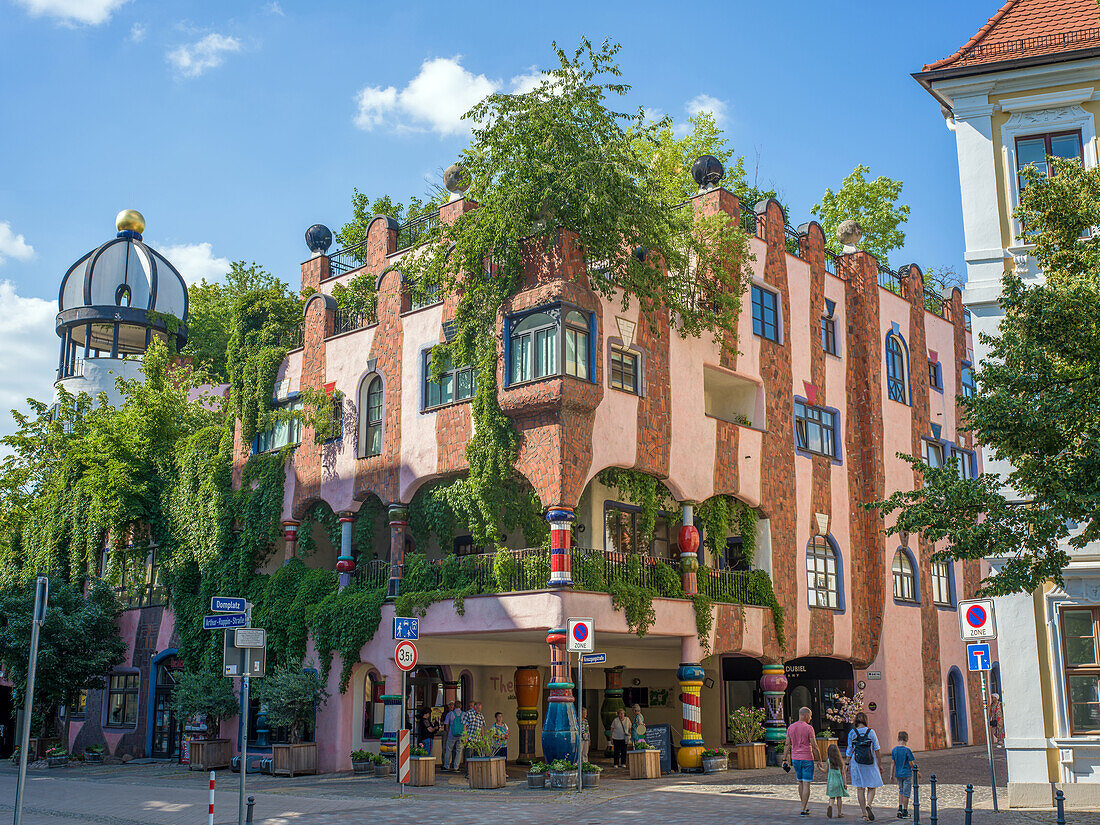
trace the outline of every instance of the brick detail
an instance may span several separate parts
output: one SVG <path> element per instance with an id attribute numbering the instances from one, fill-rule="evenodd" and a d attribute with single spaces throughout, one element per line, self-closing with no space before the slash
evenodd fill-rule
<path id="1" fill-rule="evenodd" d="M 744 624 L 743 609 L 738 605 L 719 603 L 715 605 L 716 613 L 714 628 L 714 643 L 712 647 L 712 654 L 717 655 L 732 652 L 739 652 L 744 644 Z M 770 621 L 766 620 L 765 624 L 770 625 Z"/>
<path id="2" fill-rule="evenodd" d="M 320 390 L 325 382 L 326 358 L 326 339 L 333 334 L 335 322 L 335 310 L 328 305 L 331 300 L 318 297 L 307 301 L 304 323 L 304 342 L 300 387 Z M 317 443 L 314 429 L 306 423 L 302 428 L 302 439 L 294 454 L 295 482 L 291 517 L 301 520 L 310 506 L 320 499 L 323 460 L 322 455 L 324 445 Z"/>
<path id="3" fill-rule="evenodd" d="M 321 282 L 328 279 L 331 275 L 330 257 L 324 255 L 319 255 L 309 259 L 301 264 L 301 290 L 311 289 L 315 291 L 319 290 Z"/>

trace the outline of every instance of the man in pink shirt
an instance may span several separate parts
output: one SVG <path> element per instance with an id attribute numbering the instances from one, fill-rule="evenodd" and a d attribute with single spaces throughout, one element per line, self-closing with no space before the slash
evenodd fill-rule
<path id="1" fill-rule="evenodd" d="M 799 711 L 799 719 L 788 727 L 783 757 L 783 766 L 786 770 L 789 765 L 793 766 L 799 785 L 799 793 L 802 807 L 800 816 L 809 816 L 808 805 L 811 785 L 814 775 L 814 763 L 821 760 L 816 747 L 815 729 L 808 723 L 812 715 L 809 707 L 802 707 Z"/>

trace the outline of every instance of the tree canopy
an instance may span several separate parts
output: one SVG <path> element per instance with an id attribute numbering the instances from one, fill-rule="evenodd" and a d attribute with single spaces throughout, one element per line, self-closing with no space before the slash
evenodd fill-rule
<path id="1" fill-rule="evenodd" d="M 901 228 L 908 218 L 911 207 L 897 203 L 904 183 L 885 176 L 867 180 L 870 168 L 860 163 L 844 180 L 839 190 L 826 189 L 819 202 L 810 209 L 819 220 L 824 231 L 828 247 L 838 254 L 843 250 L 836 238 L 836 230 L 844 220 L 856 220 L 862 228 L 861 248 L 874 254 L 882 265 L 889 266 L 888 257 L 890 252 L 903 246 L 906 235 Z"/>

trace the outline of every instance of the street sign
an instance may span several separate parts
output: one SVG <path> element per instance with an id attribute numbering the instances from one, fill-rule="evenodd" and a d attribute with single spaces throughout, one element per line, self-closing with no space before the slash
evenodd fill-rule
<path id="1" fill-rule="evenodd" d="M 592 652 L 594 648 L 594 637 L 593 618 L 570 618 L 568 622 L 567 639 L 567 652 Z"/>
<path id="2" fill-rule="evenodd" d="M 260 648 L 240 648 L 235 645 L 235 631 L 226 631 L 223 649 L 223 676 L 232 678 L 246 675 L 256 678 L 263 678 L 266 674 L 266 647 Z M 245 662 L 246 652 L 248 656 L 248 672 L 245 674 Z"/>
<path id="3" fill-rule="evenodd" d="M 882 680 L 882 671 L 867 671 L 867 678 L 870 680 Z"/>
<path id="4" fill-rule="evenodd" d="M 240 613 L 238 614 L 222 614 L 209 616 L 205 616 L 203 620 L 203 629 L 210 630 L 237 628 L 245 627 L 248 625 L 246 614 Z"/>
<path id="5" fill-rule="evenodd" d="M 410 641 L 404 640 L 398 643 L 395 650 L 395 661 L 398 667 L 403 671 L 410 671 L 416 666 L 418 655 L 417 649 L 414 643 Z"/>
<path id="6" fill-rule="evenodd" d="M 419 619 L 414 617 L 394 617 L 393 634 L 394 640 L 402 640 L 417 641 L 419 638 Z"/>
<path id="7" fill-rule="evenodd" d="M 992 640 L 997 638 L 997 633 L 992 599 L 977 599 L 979 600 L 959 601 L 958 609 L 961 637 L 964 642 Z"/>
<path id="8" fill-rule="evenodd" d="M 244 613 L 247 608 L 247 604 L 246 599 L 238 597 L 224 597 L 216 596 L 211 598 L 210 608 L 211 612 L 232 613 Z"/>
<path id="9" fill-rule="evenodd" d="M 991 669 L 991 660 L 990 645 L 987 643 L 973 643 L 967 645 L 967 654 L 968 668 L 970 672 L 987 671 Z"/>
<path id="10" fill-rule="evenodd" d="M 256 628 L 244 627 L 235 629 L 234 644 L 236 648 L 249 648 L 254 649 L 266 647 L 266 631 L 262 628 Z"/>
<path id="11" fill-rule="evenodd" d="M 606 654 L 602 653 L 587 653 L 581 655 L 580 659 L 583 664 L 598 664 L 606 662 Z"/>

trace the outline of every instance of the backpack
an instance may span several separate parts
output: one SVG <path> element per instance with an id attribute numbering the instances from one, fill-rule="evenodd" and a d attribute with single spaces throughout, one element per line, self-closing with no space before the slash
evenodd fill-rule
<path id="1" fill-rule="evenodd" d="M 863 733 L 856 730 L 854 739 L 852 740 L 853 754 L 853 758 L 856 763 L 863 765 L 869 765 L 874 764 L 873 747 L 873 741 L 871 737 L 869 728 L 865 728 Z"/>
<path id="2" fill-rule="evenodd" d="M 450 735 L 457 738 L 462 736 L 464 731 L 464 726 L 461 714 L 456 711 L 453 714 L 450 724 Z"/>

